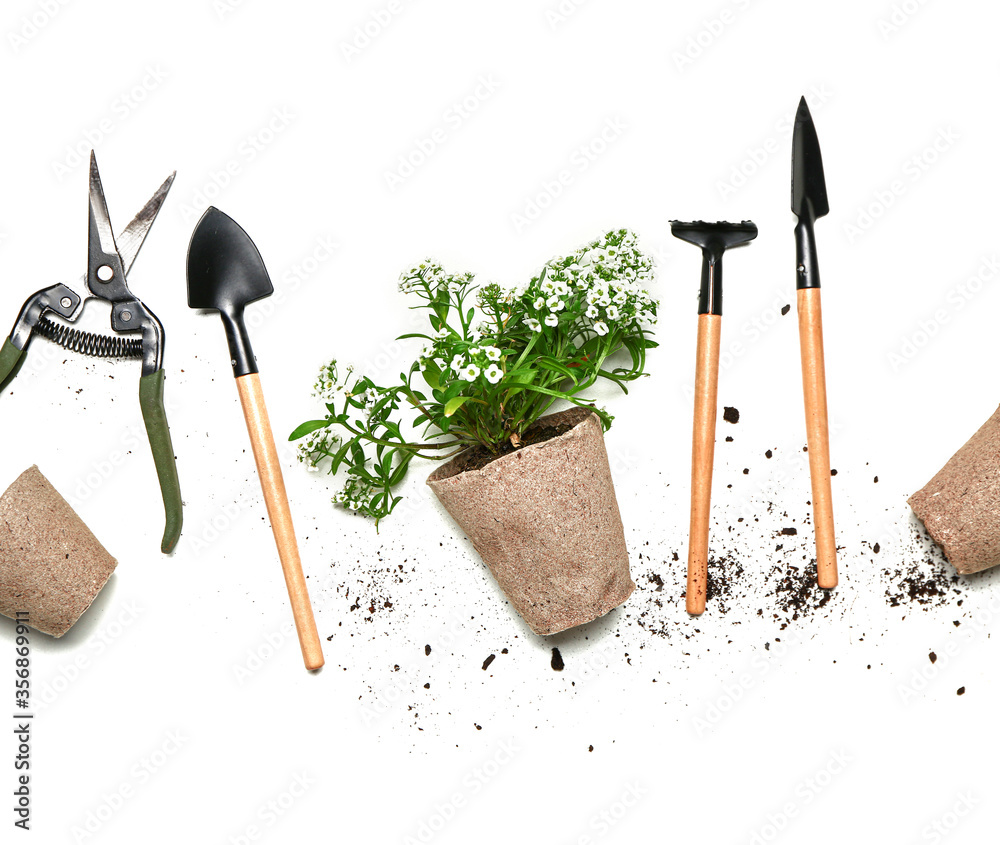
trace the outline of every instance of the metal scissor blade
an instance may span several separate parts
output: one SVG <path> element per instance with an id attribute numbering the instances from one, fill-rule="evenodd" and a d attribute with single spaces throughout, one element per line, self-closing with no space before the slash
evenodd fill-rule
<path id="1" fill-rule="evenodd" d="M 119 302 L 134 298 L 128 289 L 122 260 L 116 245 L 95 156 L 92 150 L 90 176 L 87 288 L 93 295 L 111 302 Z"/>
<path id="2" fill-rule="evenodd" d="M 96 239 L 97 244 L 105 255 L 110 256 L 118 253 L 112 229 L 108 210 L 95 155 L 92 150 L 90 162 L 90 186 L 89 195 L 91 238 L 92 243 Z"/>
<path id="3" fill-rule="evenodd" d="M 144 241 L 146 236 L 162 205 L 176 175 L 175 170 L 162 184 L 156 191 L 151 198 L 119 235 L 117 239 L 118 251 L 121 257 L 125 273 L 128 273 Z"/>

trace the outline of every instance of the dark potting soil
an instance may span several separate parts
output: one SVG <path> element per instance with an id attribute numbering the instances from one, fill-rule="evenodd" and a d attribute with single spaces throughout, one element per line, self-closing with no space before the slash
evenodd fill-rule
<path id="1" fill-rule="evenodd" d="M 740 413 L 738 409 L 734 407 L 728 407 L 724 407 L 723 417 L 725 421 L 734 424 L 738 423 L 740 418 Z"/>
<path id="2" fill-rule="evenodd" d="M 514 447 L 509 440 L 504 441 L 495 455 L 483 446 L 472 447 L 468 452 L 468 457 L 463 471 L 471 471 L 481 469 L 496 459 L 512 453 L 523 447 L 546 441 L 563 434 L 572 429 L 573 425 L 565 423 L 554 427 L 545 427 L 525 433 L 518 447 Z"/>
<path id="3" fill-rule="evenodd" d="M 558 648 L 552 648 L 551 668 L 556 671 L 563 671 L 565 664 Z"/>

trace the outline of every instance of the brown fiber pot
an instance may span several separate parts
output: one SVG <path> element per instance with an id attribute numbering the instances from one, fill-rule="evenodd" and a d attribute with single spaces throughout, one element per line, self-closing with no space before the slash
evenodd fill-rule
<path id="1" fill-rule="evenodd" d="M 16 619 L 18 612 L 27 612 L 27 623 L 36 629 L 57 638 L 63 636 L 90 606 L 115 569 L 117 562 L 100 543 L 72 508 L 40 472 L 37 466 L 32 466 L 18 477 L 0 497 L 0 614 Z"/>
<path id="2" fill-rule="evenodd" d="M 465 471 L 470 452 L 463 453 L 432 472 L 426 483 L 467 535 L 513 605 L 536 634 L 548 635 L 589 622 L 622 604 L 635 589 L 630 573 L 624 534 L 599 418 L 587 408 L 575 408 L 541 418 L 531 429 L 552 429 L 568 423 L 574 428 L 551 439 L 529 445 L 497 459 L 478 470 Z"/>

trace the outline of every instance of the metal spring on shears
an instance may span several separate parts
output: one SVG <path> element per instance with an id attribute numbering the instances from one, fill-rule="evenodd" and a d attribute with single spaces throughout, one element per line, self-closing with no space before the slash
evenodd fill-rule
<path id="1" fill-rule="evenodd" d="M 140 338 L 130 338 L 101 335 L 84 331 L 54 322 L 43 316 L 39 319 L 36 329 L 37 333 L 49 340 L 71 351 L 95 357 L 112 358 L 138 359 L 142 358 L 142 342 Z"/>

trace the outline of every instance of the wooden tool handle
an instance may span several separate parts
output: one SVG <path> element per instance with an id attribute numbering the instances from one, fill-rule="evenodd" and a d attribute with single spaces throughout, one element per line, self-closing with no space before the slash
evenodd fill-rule
<path id="1" fill-rule="evenodd" d="M 703 613 L 706 606 L 710 508 L 717 410 L 718 376 L 721 330 L 721 315 L 699 314 L 697 340 L 692 460 L 690 530 L 686 604 L 687 612 L 696 615 Z"/>
<path id="2" fill-rule="evenodd" d="M 817 580 L 820 587 L 827 589 L 835 587 L 838 581 L 832 499 L 827 402 L 823 342 L 820 288 L 806 288 L 797 290 L 797 301 L 808 450 L 812 488 L 813 514 L 817 551 Z"/>
<path id="3" fill-rule="evenodd" d="M 251 442 L 254 457 L 285 579 L 301 648 L 306 668 L 312 670 L 320 668 L 325 663 L 302 568 L 285 488 L 258 374 L 253 373 L 235 378 Z"/>

